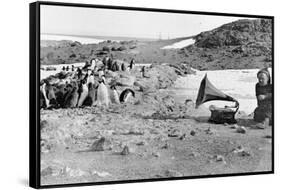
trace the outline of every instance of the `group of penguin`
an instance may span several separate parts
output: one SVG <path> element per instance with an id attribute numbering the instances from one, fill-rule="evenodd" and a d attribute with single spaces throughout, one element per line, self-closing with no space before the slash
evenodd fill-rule
<path id="1" fill-rule="evenodd" d="M 103 58 L 102 61 L 96 58 L 90 60 L 90 62 L 86 61 L 85 66 L 82 68 L 84 69 L 89 68 L 93 69 L 95 68 L 98 69 L 101 64 L 104 69 L 110 70 L 114 72 L 117 71 L 121 71 L 132 70 L 135 65 L 135 60 L 133 59 L 132 58 L 129 64 L 128 64 L 124 61 L 119 60 L 115 60 L 111 57 L 107 56 Z"/>
<path id="2" fill-rule="evenodd" d="M 47 80 L 42 80 L 40 86 L 40 108 L 46 109 L 57 108 L 71 108 L 89 106 L 103 106 L 107 107 L 111 104 L 118 104 L 127 102 L 131 97 L 135 98 L 135 93 L 132 89 L 128 88 L 124 90 L 119 94 L 117 90 L 115 84 L 109 87 L 107 83 L 105 78 L 104 71 L 105 65 L 101 68 L 97 70 L 95 65 L 86 63 L 82 69 L 78 67 L 76 71 L 74 71 L 74 67 L 70 70 L 66 72 L 64 69 L 62 73 L 59 73 L 61 78 L 63 78 L 59 80 L 62 82 L 52 84 Z"/>

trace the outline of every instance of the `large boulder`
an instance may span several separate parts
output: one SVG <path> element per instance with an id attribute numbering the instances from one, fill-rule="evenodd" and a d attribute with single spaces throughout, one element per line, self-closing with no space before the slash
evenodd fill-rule
<path id="1" fill-rule="evenodd" d="M 120 74 L 118 78 L 115 80 L 117 81 L 115 81 L 118 86 L 133 86 L 136 79 L 136 77 L 127 73 L 123 73 L 121 74 Z"/>

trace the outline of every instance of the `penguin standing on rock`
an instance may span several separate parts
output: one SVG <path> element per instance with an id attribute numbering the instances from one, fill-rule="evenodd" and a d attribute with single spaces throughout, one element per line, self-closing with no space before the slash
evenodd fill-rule
<path id="1" fill-rule="evenodd" d="M 43 83 L 40 87 L 41 102 L 41 104 L 40 102 L 42 108 L 44 108 L 49 107 L 50 103 L 50 102 L 47 97 L 46 88 L 46 83 Z"/>
<path id="2" fill-rule="evenodd" d="M 115 86 L 112 86 L 110 87 L 111 91 L 111 96 L 110 97 L 111 103 L 120 104 L 119 95 L 117 91 Z"/>
<path id="3" fill-rule="evenodd" d="M 89 70 L 88 69 L 87 78 L 87 84 L 88 86 L 90 82 L 91 83 L 94 84 L 95 82 L 93 71 Z"/>
<path id="4" fill-rule="evenodd" d="M 88 86 L 88 95 L 83 103 L 84 106 L 92 106 L 96 104 L 97 94 L 97 87 L 98 89 L 97 85 L 93 84 L 94 83 L 89 83 Z"/>
<path id="5" fill-rule="evenodd" d="M 72 108 L 76 107 L 76 106 L 78 102 L 78 98 L 79 96 L 78 91 L 78 87 L 76 83 L 73 86 L 72 90 L 67 93 L 65 100 L 64 107 L 68 108 Z"/>
<path id="6" fill-rule="evenodd" d="M 88 95 L 88 87 L 86 81 L 87 80 L 82 80 L 80 84 L 79 85 L 79 97 L 77 105 L 77 107 L 83 106 L 82 105 Z"/>
<path id="7" fill-rule="evenodd" d="M 101 80 L 99 85 L 97 89 L 97 105 L 100 106 L 105 105 L 107 108 L 110 102 L 108 90 L 105 84 L 104 76 Z"/>
<path id="8" fill-rule="evenodd" d="M 131 89 L 128 88 L 123 91 L 122 92 L 120 95 L 119 100 L 121 103 L 126 103 L 129 99 L 131 96 L 135 97 L 135 92 Z"/>

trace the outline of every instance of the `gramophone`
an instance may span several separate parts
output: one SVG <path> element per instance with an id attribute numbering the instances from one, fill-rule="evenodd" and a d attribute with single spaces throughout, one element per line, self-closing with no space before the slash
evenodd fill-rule
<path id="1" fill-rule="evenodd" d="M 235 119 L 235 115 L 239 108 L 239 104 L 237 100 L 230 96 L 222 92 L 213 85 L 208 79 L 207 75 L 207 73 L 201 82 L 196 101 L 196 108 L 197 108 L 202 104 L 206 102 L 217 100 L 222 101 L 228 101 L 235 102 L 235 106 L 226 106 L 222 108 L 212 105 L 208 108 L 211 112 L 211 117 L 209 118 L 209 122 L 220 124 L 226 123 L 230 124 L 237 123 Z"/>

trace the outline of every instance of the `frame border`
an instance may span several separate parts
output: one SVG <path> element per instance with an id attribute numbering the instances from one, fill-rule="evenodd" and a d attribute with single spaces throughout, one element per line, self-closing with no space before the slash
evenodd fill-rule
<path id="1" fill-rule="evenodd" d="M 275 74 L 274 65 L 274 16 L 262 15 L 237 14 L 233 13 L 206 12 L 200 11 L 175 10 L 152 8 L 118 6 L 106 5 L 89 4 L 73 3 L 55 2 L 43 1 L 38 1 L 29 4 L 29 28 L 30 52 L 29 54 L 30 58 L 29 69 L 30 73 L 29 78 L 30 92 L 29 99 L 29 142 L 29 186 L 37 189 L 46 188 L 76 187 L 79 186 L 102 185 L 118 184 L 131 183 L 152 182 L 174 180 L 196 179 L 205 178 L 227 177 L 244 176 L 252 175 L 273 174 L 275 170 L 274 159 L 275 146 L 274 145 L 275 140 L 274 130 L 275 126 L 274 117 L 274 72 Z M 271 171 L 250 172 L 240 173 L 219 174 L 209 175 L 187 176 L 182 177 L 164 178 L 139 179 L 135 180 L 124 180 L 114 181 L 94 182 L 78 183 L 46 185 L 41 185 L 40 177 L 40 164 L 41 160 L 40 155 L 40 103 L 39 95 L 40 83 L 40 7 L 41 5 L 73 7 L 106 9 L 119 10 L 144 11 L 153 12 L 174 13 L 189 14 L 219 16 L 230 16 L 239 17 L 258 18 L 271 19 L 272 23 L 272 86 L 273 84 L 272 95 L 272 148 L 272 166 Z"/>

